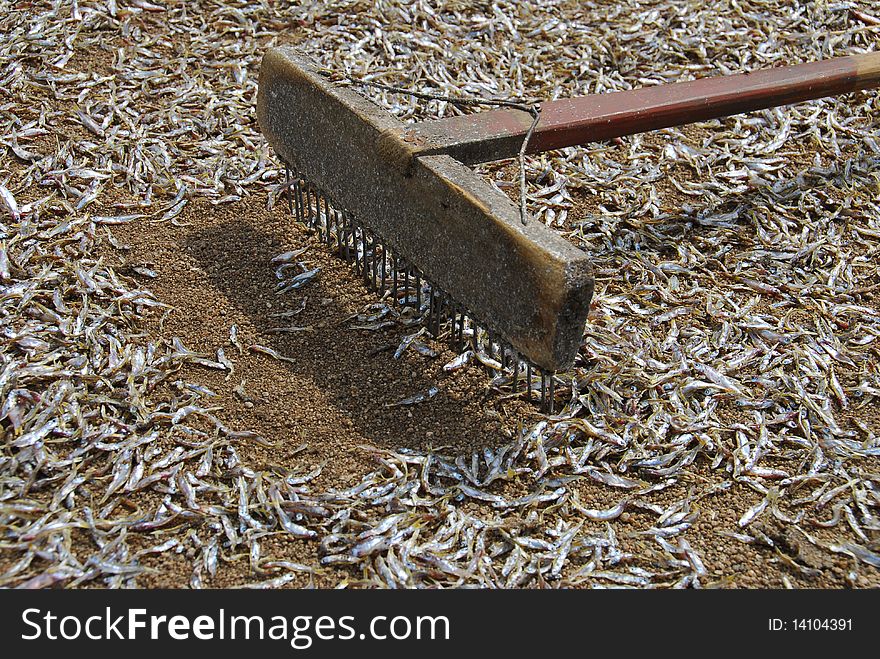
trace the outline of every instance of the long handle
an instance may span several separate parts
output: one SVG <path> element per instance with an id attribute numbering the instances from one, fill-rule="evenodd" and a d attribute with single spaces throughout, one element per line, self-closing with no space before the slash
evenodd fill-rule
<path id="1" fill-rule="evenodd" d="M 880 86 L 880 52 L 762 70 L 754 72 L 644 88 L 631 91 L 598 94 L 542 103 L 539 122 L 529 142 L 529 152 L 535 153 L 727 116 Z M 405 135 L 407 142 L 417 145 L 419 155 L 445 153 L 468 164 L 510 158 L 517 155 L 533 119 L 526 112 L 510 109 L 499 109 L 474 114 L 424 122 L 408 128 Z"/>

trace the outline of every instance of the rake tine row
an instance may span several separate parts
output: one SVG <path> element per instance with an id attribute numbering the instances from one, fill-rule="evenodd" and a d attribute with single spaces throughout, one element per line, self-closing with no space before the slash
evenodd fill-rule
<path id="1" fill-rule="evenodd" d="M 368 288 L 382 295 L 387 294 L 395 304 L 414 308 L 422 317 L 422 322 L 430 334 L 436 338 L 445 333 L 448 341 L 456 351 L 461 352 L 469 342 L 471 349 L 501 364 L 502 374 L 508 374 L 512 393 L 522 391 L 530 401 L 537 398 L 542 408 L 550 413 L 554 411 L 555 375 L 539 369 L 523 358 L 508 344 L 499 339 L 466 309 L 457 304 L 441 289 L 433 285 L 420 271 L 394 252 L 380 235 L 346 212 L 337 210 L 327 195 L 300 176 L 290 166 L 285 164 L 285 181 L 288 209 L 298 222 L 315 231 L 319 239 L 341 258 L 353 264 L 356 272 Z M 486 370 L 494 374 L 494 369 L 487 366 Z"/>

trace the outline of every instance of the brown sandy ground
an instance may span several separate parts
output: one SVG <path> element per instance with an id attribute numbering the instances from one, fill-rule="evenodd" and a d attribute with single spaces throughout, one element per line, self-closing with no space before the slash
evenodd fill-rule
<path id="1" fill-rule="evenodd" d="M 398 327 L 377 331 L 351 329 L 351 317 L 376 301 L 345 263 L 326 252 L 306 229 L 295 225 L 280 203 L 268 212 L 266 185 L 250 187 L 242 200 L 220 206 L 194 197 L 172 223 L 145 218 L 110 230 L 122 250 L 103 240 L 96 256 L 173 307 L 169 314 L 158 310 L 131 322 L 143 342 L 180 338 L 188 348 L 213 356 L 221 346 L 236 367 L 233 374 L 187 365 L 176 378 L 211 388 L 217 417 L 233 428 L 254 430 L 272 445 L 243 440 L 235 445 L 244 466 L 255 471 L 306 473 L 318 465 L 324 469 L 312 485 L 318 490 L 350 487 L 377 467 L 376 451 L 366 448 L 433 450 L 455 457 L 502 445 L 544 417 L 536 406 L 489 389 L 487 375 L 474 366 L 449 375 L 441 367 L 456 355 L 441 340 L 430 344 L 440 353 L 432 359 L 407 350 L 399 360 L 391 356 L 407 330 Z M 763 497 L 699 455 L 668 489 L 642 497 L 660 507 L 715 486 L 730 486 L 698 500 L 699 513 L 686 537 L 708 569 L 702 585 L 725 587 L 878 587 L 879 571 L 845 555 L 819 550 L 791 526 L 768 514 L 742 531 L 736 521 Z M 583 533 L 615 533 L 630 565 L 661 572 L 669 566 L 657 557 L 656 542 L 646 533 L 657 517 L 637 507 L 608 523 L 583 520 Z M 24 121 L 56 112 L 51 133 L 29 144 L 35 150 L 49 150 L 63 142 L 96 139 L 46 90 L 26 109 L 14 108 Z M 137 586 L 187 587 L 197 554 L 191 545 L 186 551 L 144 555 L 139 562 L 152 571 L 137 578 Z M 302 261 L 321 270 L 316 280 L 301 289 L 281 295 L 275 294 L 274 255 L 306 247 Z M 216 576 L 203 578 L 205 586 L 237 586 L 267 578 L 254 571 L 246 549 L 223 550 Z M 275 533 L 262 540 L 263 555 L 316 566 L 320 556 L 319 543 Z M 124 37 L 108 36 L 104 49 L 77 50 L 66 70 L 100 74 L 114 73 L 114 48 L 129 45 Z M 301 574 L 286 586 L 370 585 L 358 568 L 323 567 L 317 575 Z M 19 185 L 25 165 L 8 151 L 0 155 L 0 180 L 22 204 L 38 199 L 44 191 Z M 566 231 L 578 243 L 577 223 L 596 214 L 607 199 L 600 190 L 576 189 Z M 132 552 L 201 531 L 198 522 L 127 535 Z M 582 502 L 598 510 L 619 502 L 622 492 L 581 478 L 569 486 Z M 86 211 L 94 215 L 128 212 L 117 204 L 132 202 L 131 193 L 108 185 Z M 847 412 L 834 408 L 845 431 L 866 423 L 875 435 L 880 429 L 876 407 L 855 407 Z M 804 525 L 820 543 L 866 543 L 845 522 L 830 529 Z M 804 142 L 786 146 L 787 174 L 793 178 L 809 169 L 815 152 Z M 655 184 L 663 210 L 673 212 L 694 200 L 663 181 Z M 122 496 L 121 508 L 152 510 L 163 499 L 163 493 L 143 491 Z M 626 292 L 626 283 L 604 260 L 598 277 L 605 295 Z M 441 392 L 430 401 L 412 408 L 385 406 L 437 384 Z M 557 511 L 536 509 L 529 512 L 531 526 L 539 535 L 558 521 Z M 507 482 L 492 491 L 512 497 L 530 493 L 534 484 L 524 479 Z M 96 552 L 94 537 L 81 529 L 70 531 L 78 555 Z M 753 227 L 744 220 L 734 232 L 736 253 L 753 245 Z M 729 401 L 720 403 L 718 415 L 727 425 L 750 420 Z M 782 449 L 771 457 L 772 466 L 796 472 L 805 466 Z M 161 19 L 146 12 L 134 22 L 144 31 L 165 34 Z M 698 147 L 712 129 L 698 126 L 681 132 L 689 145 Z M 644 137 L 644 147 L 661 160 L 667 134 Z M 252 344 L 267 345 L 293 361 L 283 363 L 246 349 Z M 712 232 L 691 226 L 681 232 L 682 240 L 697 245 Z M 180 393 L 172 382 L 165 382 L 153 401 L 160 406 Z M 700 174 L 678 164 L 673 170 L 681 182 L 700 182 Z M 491 514 L 490 507 L 468 499 L 459 508 L 474 515 Z M 20 552 L 1 550 L 0 573 L 19 561 Z M 625 159 L 627 141 L 602 147 L 610 158 Z M 840 159 L 868 157 L 864 146 L 850 146 Z M 867 240 L 852 253 L 876 256 L 876 242 Z M 174 41 L 155 44 L 157 51 L 175 54 L 182 46 Z M 869 290 L 857 301 L 877 309 L 877 295 Z M 292 42 L 314 36 L 308 27 L 283 39 Z M 845 388 L 855 388 L 860 380 L 840 369 Z M 287 323 L 308 329 L 289 334 L 272 331 Z M 230 344 L 230 328 L 236 325 L 243 353 Z M 289 322 L 271 315 L 303 307 Z M 830 518 L 830 507 L 810 512 L 812 520 Z M 33 493 L 38 501 L 52 499 L 50 489 Z M 603 309 L 596 308 L 590 322 L 602 323 Z M 514 179 L 510 169 L 499 166 L 500 178 Z M 579 558 L 566 568 L 569 574 L 583 566 Z M 754 541 L 742 542 L 729 534 L 745 533 Z M 660 249 L 649 258 L 665 259 L 670 252 Z M 807 483 L 797 494 L 806 495 L 815 487 Z M 782 501 L 782 514 L 798 512 Z M 657 328 L 657 342 L 665 339 L 665 328 Z M 278 31 L 293 20 L 271 24 Z M 869 529 L 870 538 L 876 550 L 877 533 Z M 243 124 L 253 127 L 253 117 L 241 118 Z M 830 198 L 841 191 L 828 184 Z M 876 221 L 867 210 L 860 220 Z M 755 309 L 769 308 L 765 299 Z"/>

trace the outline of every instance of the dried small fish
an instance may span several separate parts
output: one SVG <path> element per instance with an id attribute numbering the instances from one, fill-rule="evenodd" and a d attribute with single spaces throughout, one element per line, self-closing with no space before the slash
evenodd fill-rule
<path id="1" fill-rule="evenodd" d="M 316 267 L 310 270 L 306 270 L 295 276 L 289 279 L 281 281 L 276 288 L 276 293 L 280 294 L 301 288 L 312 281 L 317 276 L 321 269 Z"/>
<path id="2" fill-rule="evenodd" d="M 291 363 L 298 363 L 294 359 L 282 355 L 273 349 L 268 347 L 257 344 L 254 344 L 247 347 L 249 351 L 265 355 L 276 360 Z"/>
<path id="3" fill-rule="evenodd" d="M 13 221 L 18 222 L 21 220 L 21 213 L 15 198 L 9 190 L 4 186 L 0 184 L 0 198 Z"/>
<path id="4" fill-rule="evenodd" d="M 875 568 L 880 568 L 880 554 L 879 554 L 855 543 L 849 542 L 838 545 L 834 544 L 828 546 L 830 550 L 839 553 L 843 553 L 854 557 L 863 562 Z"/>
<path id="5" fill-rule="evenodd" d="M 279 254 L 272 258 L 270 262 L 274 264 L 281 264 L 294 262 L 296 259 L 307 251 L 309 247 L 304 247 L 295 250 L 289 251 Z"/>
<path id="6" fill-rule="evenodd" d="M 394 403 L 386 403 L 384 407 L 410 406 L 421 403 L 434 398 L 439 392 L 439 387 L 433 386 L 427 390 L 416 394 L 412 396 L 398 401 Z"/>
<path id="7" fill-rule="evenodd" d="M 466 366 L 474 357 L 474 352 L 471 350 L 467 350 L 459 355 L 448 363 L 444 365 L 443 370 L 447 372 L 454 372 Z"/>
<path id="8" fill-rule="evenodd" d="M 365 449 L 372 464 L 342 486 L 301 446 L 284 456 L 243 420 L 195 364 L 225 375 L 254 361 L 244 351 L 294 363 L 256 335 L 246 344 L 234 324 L 228 334 L 242 361 L 192 351 L 170 335 L 164 314 L 180 314 L 138 283 L 161 272 L 164 283 L 189 286 L 165 260 L 219 259 L 199 269 L 236 294 L 235 258 L 261 258 L 269 270 L 257 285 L 293 292 L 323 276 L 307 253 L 317 242 L 312 234 L 298 248 L 280 247 L 238 216 L 300 196 L 328 239 L 345 239 L 332 204 L 280 170 L 252 118 L 257 68 L 267 32 L 295 23 L 299 40 L 334 80 L 343 75 L 456 95 L 538 100 L 610 92 L 866 50 L 876 20 L 867 9 L 831 4 L 798 20 L 782 0 L 739 0 L 733 13 L 697 3 L 553 3 L 546 6 L 502 0 L 477 7 L 392 2 L 360 6 L 355 20 L 330 6 L 315 14 L 295 3 L 82 3 L 59 13 L 57 3 L 31 3 L 5 17 L 0 49 L 0 142 L 7 156 L 0 172 L 0 416 L 10 454 L 0 461 L 0 530 L 5 560 L 0 587 L 135 587 L 147 584 L 141 559 L 173 555 L 194 588 L 229 583 L 228 563 L 247 561 L 255 587 L 299 586 L 317 574 L 356 587 L 698 587 L 739 584 L 739 574 L 705 583 L 725 537 L 741 542 L 769 586 L 815 572 L 760 522 L 803 534 L 816 551 L 847 556 L 849 575 L 823 574 L 838 585 L 862 584 L 859 566 L 876 567 L 878 429 L 867 412 L 880 399 L 876 257 L 880 252 L 880 206 L 877 202 L 877 91 L 723 118 L 695 131 L 676 129 L 544 154 L 524 161 L 530 215 L 590 251 L 598 286 L 573 369 L 553 376 L 556 415 L 531 417 L 526 406 L 549 382 L 471 320 L 457 318 L 453 331 L 470 346 L 443 368 L 450 374 L 475 361 L 492 372 L 484 397 L 462 409 L 466 417 L 433 429 L 431 401 L 440 387 L 379 401 L 434 435 Z M 398 285 L 393 294 L 334 324 L 336 346 L 346 346 L 351 330 L 373 345 L 365 350 L 433 355 L 435 345 L 417 336 L 436 292 L 369 245 L 349 237 L 348 247 Z M 454 105 L 366 87 L 358 90 L 405 123 L 447 116 Z M 301 294 L 286 310 L 266 310 L 292 345 L 320 337 L 292 319 L 307 308 Z M 242 240 L 242 254 L 220 254 L 211 234 L 172 235 L 186 215 Z M 447 438 L 484 417 L 502 428 L 474 450 Z M 477 166 L 499 190 L 519 189 L 507 162 Z M 318 557 L 297 563 L 283 557 L 281 538 L 314 542 Z M 232 394 L 274 418 L 276 402 L 261 393 L 250 398 L 241 379 Z M 735 504 L 744 490 L 757 493 L 737 520 L 715 512 Z M 334 318 L 344 299 L 312 300 L 312 313 Z M 217 338 L 194 329 L 191 340 L 216 350 Z M 167 222 L 145 241 L 140 219 Z M 514 47 L 475 49 L 500 38 Z M 821 542 L 802 529 L 822 527 Z M 259 321 L 247 331 L 270 336 Z"/>
<path id="9" fill-rule="evenodd" d="M 770 502 L 766 497 L 747 510 L 741 517 L 738 522 L 738 524 L 742 529 L 748 525 L 764 512 Z"/>
<path id="10" fill-rule="evenodd" d="M 607 521 L 617 519 L 620 515 L 624 513 L 628 504 L 628 499 L 622 499 L 619 503 L 612 507 L 604 510 L 590 509 L 586 509 L 579 503 L 572 502 L 576 510 L 581 514 L 594 521 Z"/>
<path id="11" fill-rule="evenodd" d="M 426 328 L 423 327 L 416 332 L 408 335 L 405 335 L 401 341 L 393 356 L 394 359 L 399 359 L 409 346 L 413 344 L 414 341 L 425 333 Z"/>
<path id="12" fill-rule="evenodd" d="M 144 214 L 139 214 L 118 215 L 114 216 L 98 215 L 92 217 L 92 221 L 97 224 L 106 225 L 122 225 L 127 224 L 144 217 Z"/>
<path id="13" fill-rule="evenodd" d="M 231 324 L 229 332 L 229 340 L 232 345 L 237 349 L 240 355 L 243 354 L 244 350 L 238 339 L 238 328 L 236 324 Z"/>

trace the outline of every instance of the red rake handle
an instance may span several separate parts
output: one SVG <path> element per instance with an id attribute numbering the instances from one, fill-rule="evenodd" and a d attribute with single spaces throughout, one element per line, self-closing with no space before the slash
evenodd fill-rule
<path id="1" fill-rule="evenodd" d="M 528 152 L 535 153 L 702 121 L 880 86 L 880 52 L 762 70 L 749 73 L 701 79 L 694 81 L 649 87 L 631 91 L 598 94 L 546 102 L 541 105 L 540 120 L 530 140 Z M 509 108 L 479 113 L 425 122 L 406 129 L 406 141 L 417 144 L 418 155 L 445 153 L 469 164 L 516 157 L 533 119 L 527 113 Z"/>

